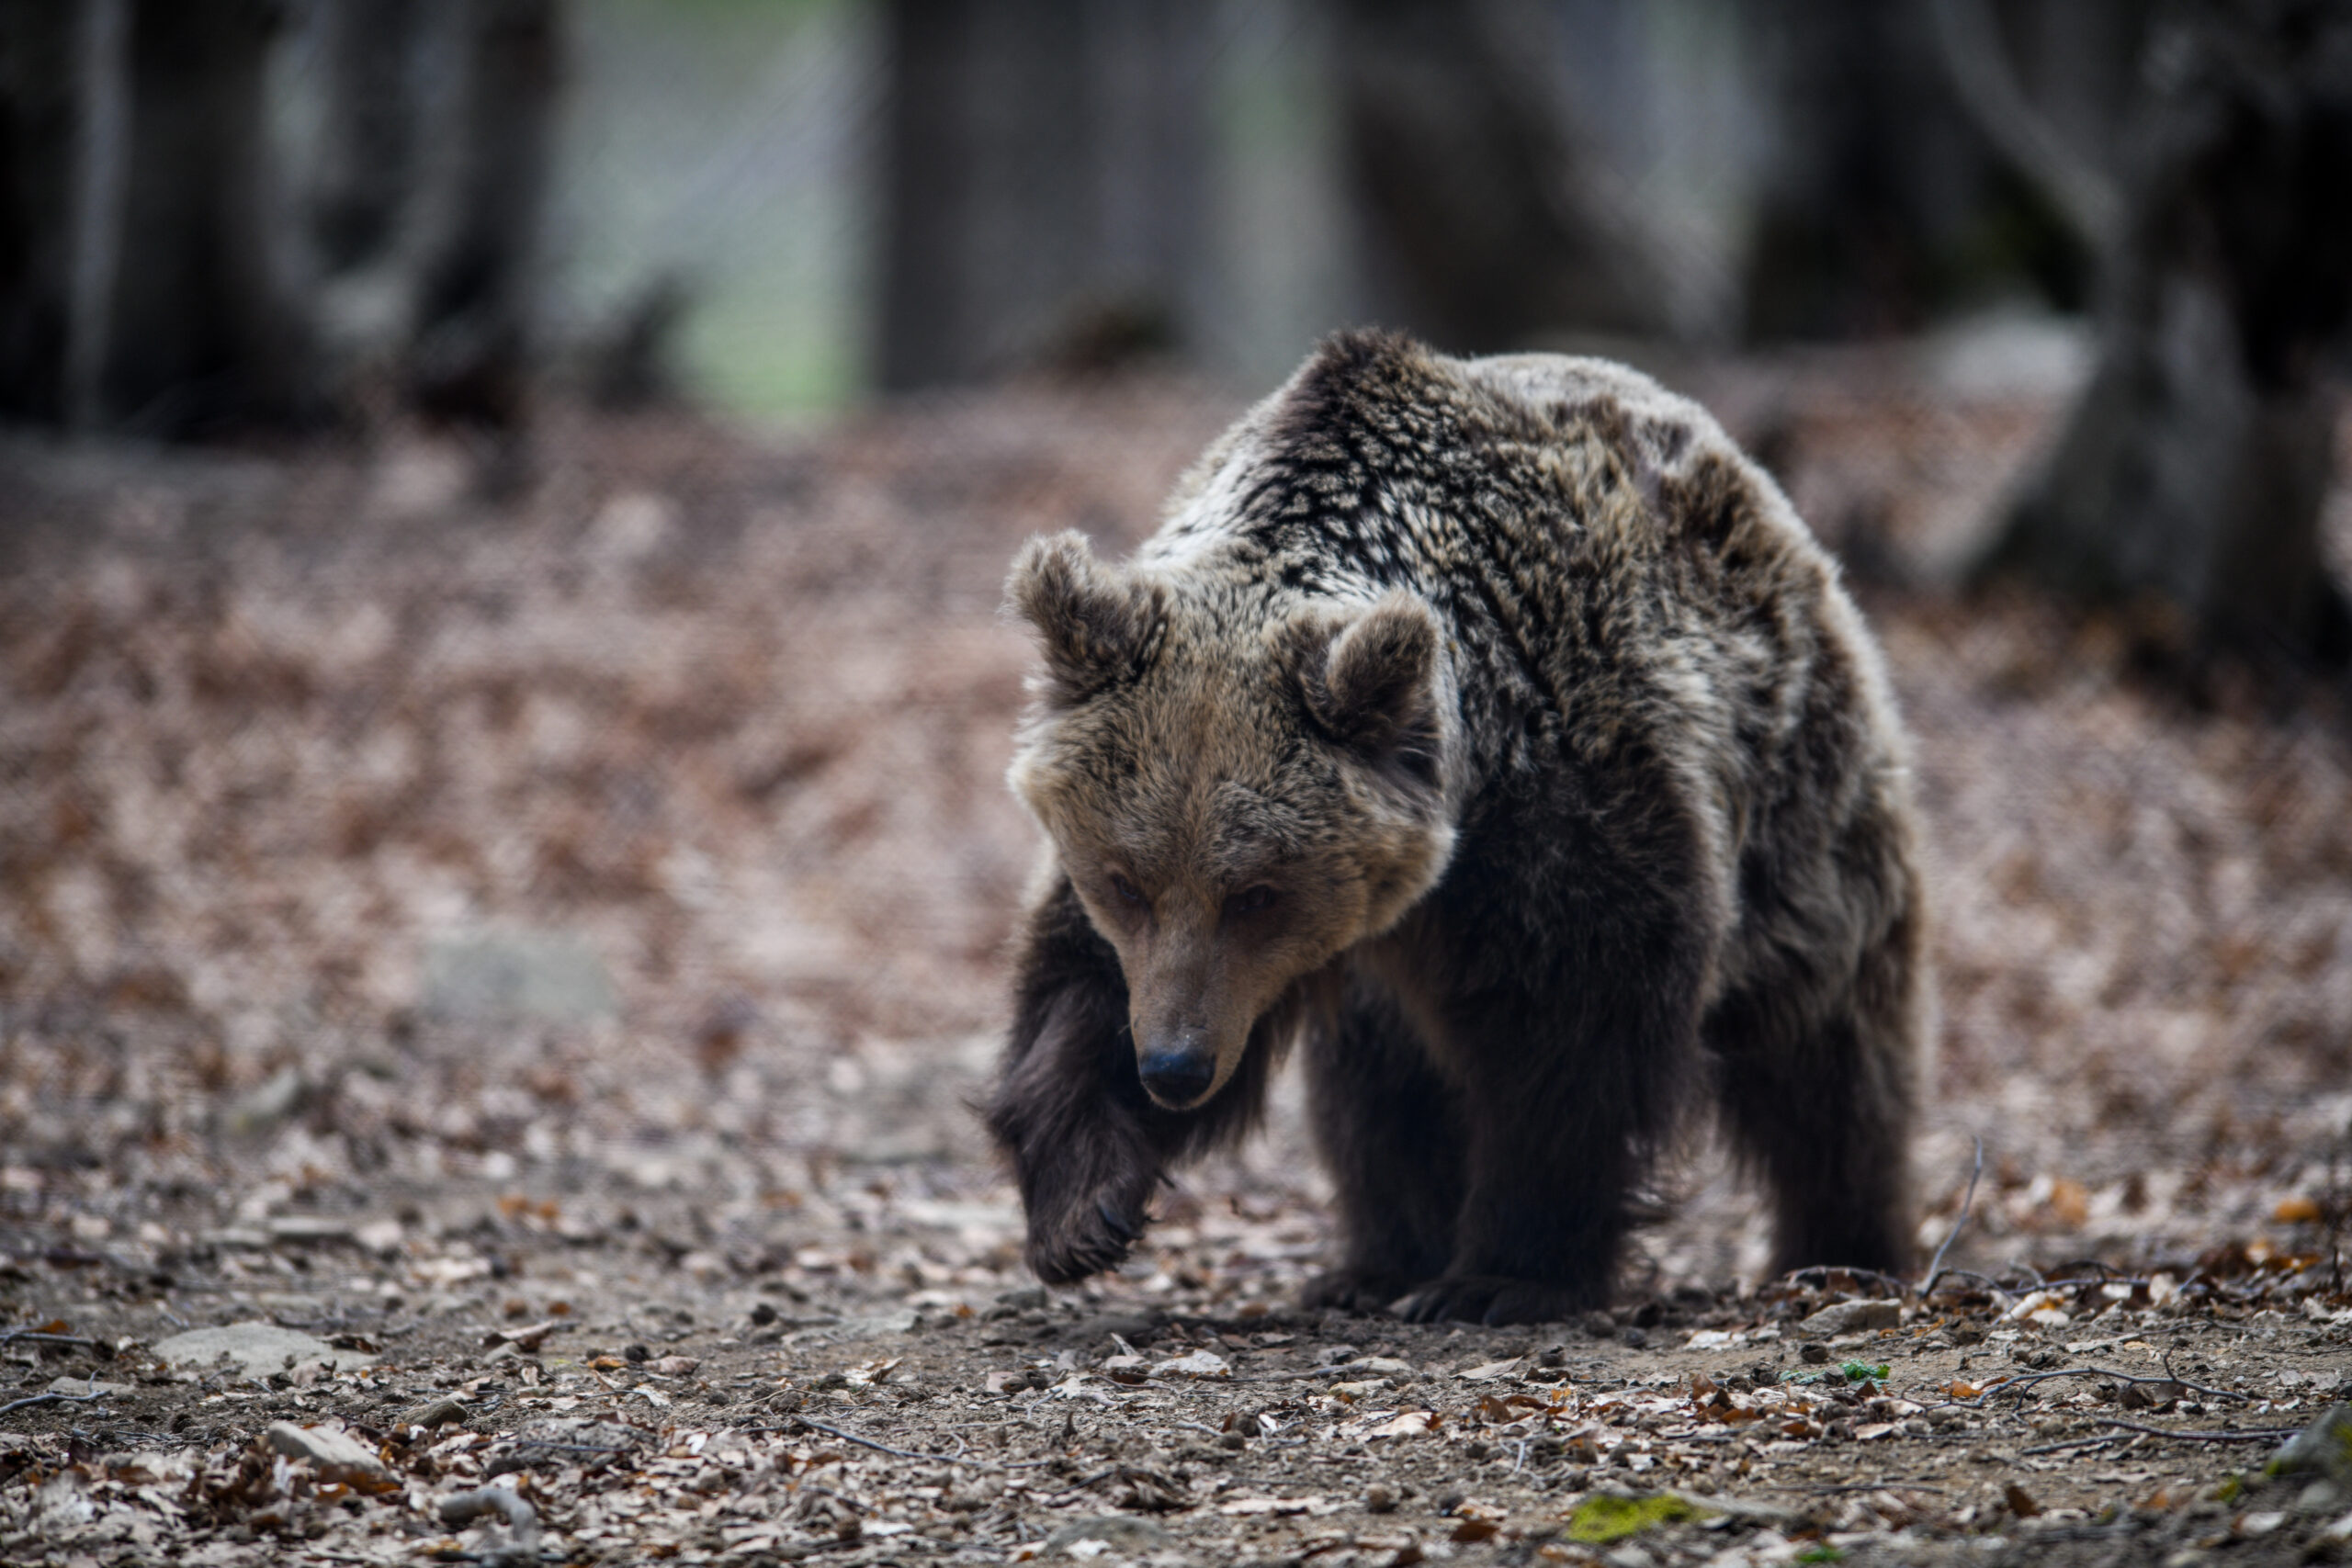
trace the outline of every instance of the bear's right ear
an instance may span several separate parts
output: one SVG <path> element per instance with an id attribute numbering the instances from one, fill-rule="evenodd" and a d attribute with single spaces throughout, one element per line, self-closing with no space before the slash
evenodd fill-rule
<path id="1" fill-rule="evenodd" d="M 1159 590 L 1120 575 L 1097 561 L 1083 534 L 1069 532 L 1029 539 L 1019 553 L 1007 583 L 1007 604 L 1037 629 L 1047 667 L 1042 695 L 1050 703 L 1066 707 L 1139 671 L 1148 661 L 1162 627 L 1163 607 Z"/>

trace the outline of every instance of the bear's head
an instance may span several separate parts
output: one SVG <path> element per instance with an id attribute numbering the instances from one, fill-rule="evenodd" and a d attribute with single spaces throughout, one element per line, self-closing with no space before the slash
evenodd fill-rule
<path id="1" fill-rule="evenodd" d="M 1230 1079 L 1263 1019 L 1345 950 L 1388 929 L 1440 878 L 1455 836 L 1448 781 L 1458 734 L 1441 628 L 1425 604 L 1399 592 L 1368 603 L 1293 599 L 1283 610 L 1248 582 L 1209 573 L 1106 567 L 1075 533 L 1030 541 L 1011 574 L 1009 604 L 1036 628 L 1045 659 L 1009 777 L 1052 841 L 1059 867 L 1123 966 L 1139 1074 L 1153 1100 L 1172 1110 L 1201 1105 Z"/>

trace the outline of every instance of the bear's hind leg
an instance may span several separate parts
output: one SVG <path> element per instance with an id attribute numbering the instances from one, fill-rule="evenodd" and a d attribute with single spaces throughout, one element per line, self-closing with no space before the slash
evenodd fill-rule
<path id="1" fill-rule="evenodd" d="M 1307 1033 L 1306 1056 L 1311 1116 L 1317 1145 L 1336 1189 L 1342 1262 L 1308 1283 L 1302 1295 L 1306 1305 L 1374 1313 L 1442 1272 L 1453 1251 L 1454 1222 L 1463 1198 L 1465 1145 L 1456 1097 L 1433 1070 L 1408 1021 L 1391 997 L 1367 981 L 1350 982 L 1333 1018 L 1317 1021 Z"/>
<path id="2" fill-rule="evenodd" d="M 1726 999 L 1715 1027 L 1724 1122 L 1743 1156 L 1769 1183 L 1775 1211 L 1775 1268 L 1782 1271 L 1815 1266 L 1847 1266 L 1895 1273 L 1910 1263 L 1908 1147 L 1917 1096 L 1919 969 L 1914 933 L 1901 925 L 1865 954 L 1847 999 L 1809 1029 L 1778 1015 L 1770 999 L 1752 996 Z"/>

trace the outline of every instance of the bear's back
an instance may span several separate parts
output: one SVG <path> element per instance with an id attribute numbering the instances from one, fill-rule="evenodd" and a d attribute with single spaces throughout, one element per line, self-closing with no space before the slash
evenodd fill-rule
<path id="1" fill-rule="evenodd" d="M 1855 812 L 1879 809 L 1905 794 L 1904 744 L 1877 652 L 1824 552 L 1774 483 L 1702 409 L 1626 366 L 1561 354 L 1452 359 L 1385 333 L 1340 333 L 1215 446 L 1172 497 L 1168 523 L 1137 562 L 1182 593 L 1195 590 L 1238 623 L 1265 624 L 1317 597 L 1366 602 L 1400 588 L 1425 600 L 1444 622 L 1473 773 L 1491 781 L 1536 778 L 1565 764 L 1607 791 L 1666 789 L 1687 804 L 1719 868 L 1819 856 Z M 1709 890 L 1726 921 L 1739 925 L 1736 873 Z"/>

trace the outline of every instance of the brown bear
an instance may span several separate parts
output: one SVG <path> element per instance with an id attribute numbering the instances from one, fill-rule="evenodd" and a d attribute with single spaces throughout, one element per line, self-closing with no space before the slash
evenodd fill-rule
<path id="1" fill-rule="evenodd" d="M 986 1116 L 1018 1174 L 1035 1274 L 1066 1282 L 1121 1263 L 1169 1167 L 1249 1129 L 1279 1056 L 1303 1036 L 1315 1133 L 1336 1188 L 1341 1254 L 1308 1302 L 1491 1323 L 1550 1320 L 1603 1303 L 1650 1164 L 1702 1089 L 1774 1202 L 1779 1264 L 1900 1268 L 1908 1254 L 1906 1157 L 1928 997 L 1905 746 L 1878 652 L 1826 556 L 1773 483 L 1701 409 L 1618 365 L 1545 354 L 1461 361 L 1390 334 L 1340 333 L 1218 441 L 1175 490 L 1160 530 L 1126 566 L 1102 565 L 1077 534 L 1031 540 L 1011 574 L 1009 603 L 1035 627 L 1045 657 L 1010 776 L 1050 844 L 1022 949 L 1008 1053 Z"/>

